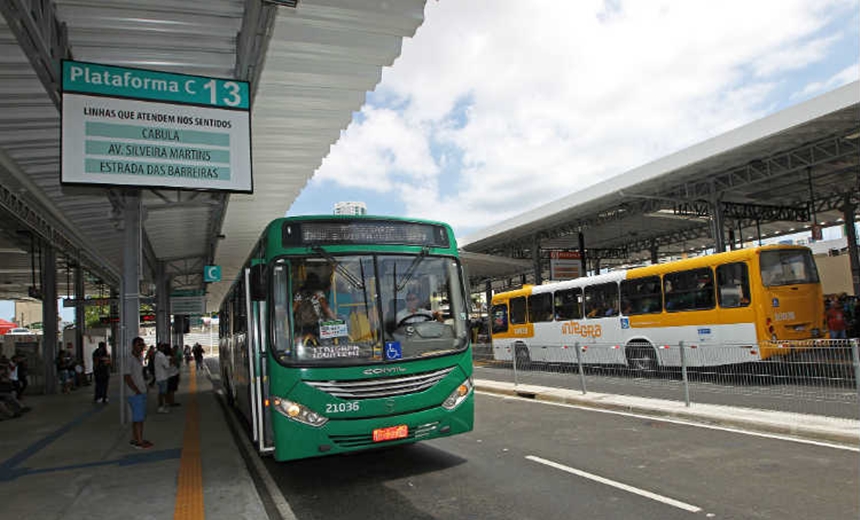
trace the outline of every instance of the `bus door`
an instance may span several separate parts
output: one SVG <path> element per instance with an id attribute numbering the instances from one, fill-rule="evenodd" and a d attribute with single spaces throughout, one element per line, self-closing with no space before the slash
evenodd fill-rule
<path id="1" fill-rule="evenodd" d="M 256 301 L 251 297 L 250 288 L 250 270 L 246 268 L 244 273 L 245 279 L 248 325 L 247 346 L 248 352 L 249 380 L 251 407 L 251 415 L 252 437 L 257 446 L 258 451 L 262 453 L 274 451 L 274 445 L 271 418 L 266 405 L 269 401 L 268 384 L 268 364 L 266 346 L 266 308 L 265 301 Z"/>

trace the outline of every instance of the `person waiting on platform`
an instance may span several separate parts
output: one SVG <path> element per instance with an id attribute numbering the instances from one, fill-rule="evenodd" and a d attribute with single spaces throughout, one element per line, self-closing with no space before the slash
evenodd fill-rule
<path id="1" fill-rule="evenodd" d="M 398 312 L 396 316 L 396 326 L 400 326 L 406 324 L 418 323 L 428 321 L 442 321 L 441 316 L 438 312 L 434 312 L 422 307 L 418 295 L 414 292 L 408 292 L 406 296 L 406 307 Z"/>
<path id="2" fill-rule="evenodd" d="M 109 402 L 107 395 L 110 373 L 111 358 L 107 350 L 106 342 L 98 342 L 98 348 L 92 353 L 93 369 L 93 374 L 95 385 L 94 402 L 105 404 Z"/>

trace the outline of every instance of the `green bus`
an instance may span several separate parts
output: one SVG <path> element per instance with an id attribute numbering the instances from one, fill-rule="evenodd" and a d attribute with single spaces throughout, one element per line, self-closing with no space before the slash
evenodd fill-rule
<path id="1" fill-rule="evenodd" d="M 257 450 L 280 461 L 342 453 L 454 435 L 473 429 L 474 404 L 468 299 L 454 235 L 448 225 L 437 222 L 388 217 L 331 215 L 281 218 L 269 223 L 220 306 L 219 353 L 223 388 L 229 403 L 245 418 Z"/>

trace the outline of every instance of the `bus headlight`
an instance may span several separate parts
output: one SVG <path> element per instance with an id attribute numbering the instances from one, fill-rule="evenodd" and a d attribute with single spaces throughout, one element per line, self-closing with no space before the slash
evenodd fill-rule
<path id="1" fill-rule="evenodd" d="M 329 419 L 324 417 L 310 409 L 299 403 L 276 397 L 272 400 L 275 410 L 290 419 L 313 427 L 322 427 Z"/>
<path id="2" fill-rule="evenodd" d="M 442 407 L 448 410 L 452 410 L 458 406 L 471 392 L 473 387 L 471 378 L 468 378 L 455 389 L 446 399 L 442 404 Z"/>

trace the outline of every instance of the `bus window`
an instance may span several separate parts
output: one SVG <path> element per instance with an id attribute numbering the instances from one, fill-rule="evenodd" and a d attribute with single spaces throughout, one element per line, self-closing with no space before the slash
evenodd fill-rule
<path id="1" fill-rule="evenodd" d="M 529 317 L 531 322 L 548 322 L 553 320 L 552 293 L 543 293 L 529 296 L 528 301 Z"/>
<path id="2" fill-rule="evenodd" d="M 247 318 L 246 314 L 244 277 L 238 282 L 233 301 L 233 308 L 234 326 L 233 333 L 236 334 L 247 332 Z"/>
<path id="3" fill-rule="evenodd" d="M 762 251 L 760 257 L 762 282 L 766 287 L 806 283 L 819 283 L 819 278 L 815 264 L 810 251 L 806 249 L 787 249 L 789 250 Z"/>
<path id="4" fill-rule="evenodd" d="M 748 268 L 746 264 L 741 262 L 718 266 L 716 270 L 718 285 L 718 295 L 720 306 L 724 308 L 729 308 L 746 307 L 750 305 L 750 293 L 748 273 Z"/>
<path id="5" fill-rule="evenodd" d="M 664 278 L 664 284 L 665 306 L 667 311 L 672 312 L 688 310 L 714 309 L 715 303 L 713 274 L 710 267 L 690 270 L 666 274 Z"/>
<path id="6" fill-rule="evenodd" d="M 501 304 L 492 306 L 492 334 L 508 332 L 508 316 L 507 305 Z"/>
<path id="7" fill-rule="evenodd" d="M 275 350 L 282 352 L 288 358 L 292 351 L 290 340 L 290 322 L 291 302 L 288 297 L 288 291 L 283 291 L 275 291 L 272 302 L 273 306 L 273 324 L 274 330 L 273 337 Z M 283 260 L 278 260 L 273 269 L 272 277 L 274 287 L 286 287 L 288 282 L 288 268 Z"/>
<path id="8" fill-rule="evenodd" d="M 556 320 L 563 320 L 578 319 L 582 318 L 582 314 L 580 304 L 582 298 L 581 293 L 581 289 L 576 288 L 574 289 L 561 290 L 555 292 L 555 316 Z"/>
<path id="9" fill-rule="evenodd" d="M 519 297 L 510 299 L 510 324 L 523 324 L 527 322 L 526 307 L 526 297 Z"/>
<path id="10" fill-rule="evenodd" d="M 658 276 L 649 277 L 622 281 L 620 285 L 622 306 L 620 311 L 625 315 L 633 315 L 655 313 L 661 312 L 662 308 L 660 285 L 660 280 Z"/>
<path id="11" fill-rule="evenodd" d="M 585 288 L 584 294 L 586 317 L 591 318 L 614 316 L 618 314 L 619 307 L 618 302 L 619 297 L 618 292 L 618 285 L 613 282 L 595 285 Z"/>

